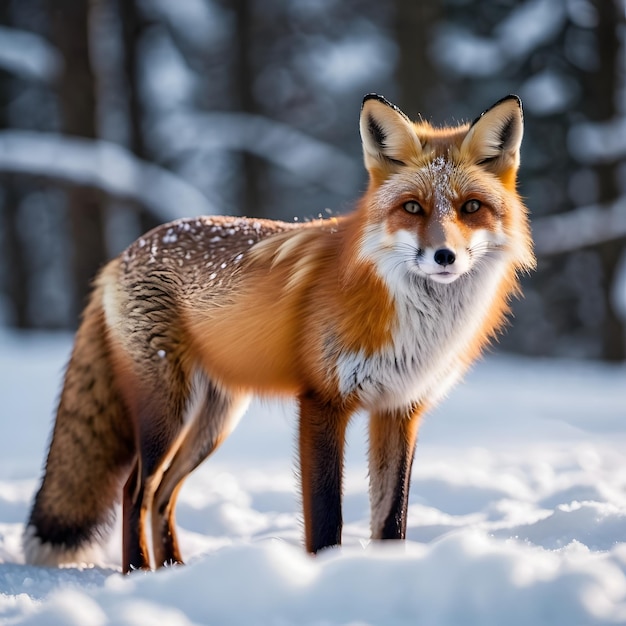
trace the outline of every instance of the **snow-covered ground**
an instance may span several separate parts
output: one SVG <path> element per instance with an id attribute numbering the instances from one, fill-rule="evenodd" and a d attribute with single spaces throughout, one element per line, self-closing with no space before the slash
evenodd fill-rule
<path id="1" fill-rule="evenodd" d="M 626 623 L 626 368 L 594 364 L 529 360 L 499 356 L 486 358 L 424 423 L 414 465 L 407 545 L 368 545 L 368 511 L 364 417 L 356 417 L 350 430 L 344 508 L 344 548 L 329 551 L 314 559 L 305 555 L 300 545 L 300 526 L 293 458 L 295 425 L 293 405 L 264 402 L 255 404 L 226 444 L 189 479 L 179 499 L 178 522 L 187 566 L 123 577 L 119 572 L 120 534 L 116 527 L 99 568 L 50 570 L 24 565 L 19 539 L 40 474 L 62 372 L 72 341 L 68 335 L 0 335 L 0 624 L 99 626 L 103 624 L 138 625 L 351 625 L 572 626 Z"/>

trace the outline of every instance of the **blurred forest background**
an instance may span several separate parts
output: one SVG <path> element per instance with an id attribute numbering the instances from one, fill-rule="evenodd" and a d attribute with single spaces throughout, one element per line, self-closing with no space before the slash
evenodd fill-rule
<path id="1" fill-rule="evenodd" d="M 221 213 L 289 219 L 345 212 L 366 186 L 357 123 L 363 94 L 380 92 L 415 119 L 420 115 L 437 124 L 471 119 L 507 93 L 518 93 L 524 101 L 526 126 L 520 185 L 531 211 L 540 269 L 524 281 L 525 298 L 514 305 L 515 321 L 500 343 L 505 349 L 527 354 L 626 360 L 626 0 L 394 0 L 0 0 L 0 326 L 19 328 L 61 329 L 75 327 L 89 282 L 99 266 L 151 226 L 182 216 Z"/>

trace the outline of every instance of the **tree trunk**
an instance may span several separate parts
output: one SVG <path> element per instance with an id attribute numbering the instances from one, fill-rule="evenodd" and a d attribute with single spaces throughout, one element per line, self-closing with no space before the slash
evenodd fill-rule
<path id="1" fill-rule="evenodd" d="M 3 175 L 2 180 L 3 196 L 0 211 L 0 228 L 3 234 L 1 239 L 2 245 L 3 263 L 7 269 L 5 283 L 8 302 L 12 304 L 12 310 L 9 315 L 9 323 L 15 327 L 24 329 L 30 327 L 29 306 L 29 292 L 30 274 L 27 266 L 23 239 L 20 234 L 18 226 L 18 213 L 20 200 L 19 183 L 13 175 Z"/>
<path id="2" fill-rule="evenodd" d="M 235 81 L 235 97 L 241 111 L 249 113 L 255 113 L 257 109 L 252 87 L 254 80 L 254 70 L 251 60 L 253 42 L 252 37 L 254 32 L 252 0 L 233 0 L 230 5 L 233 9 L 236 17 Z M 267 214 L 267 208 L 263 199 L 261 185 L 263 163 L 256 157 L 248 152 L 242 152 L 241 157 L 241 178 L 243 182 L 240 200 L 239 214 L 254 217 L 273 217 Z"/>
<path id="3" fill-rule="evenodd" d="M 0 236 L 2 263 L 6 269 L 6 275 L 4 289 L 13 308 L 9 315 L 9 323 L 19 328 L 27 328 L 29 324 L 28 307 L 29 283 L 30 277 L 27 265 L 23 239 L 20 235 L 18 227 L 18 213 L 21 197 L 19 183 L 14 175 L 6 174 L 2 176 L 1 185 L 3 193 L 0 205 Z M 13 83 L 15 79 L 4 71 L 0 76 L 0 102 L 5 104 L 0 107 L 0 128 L 9 128 L 7 105 L 13 98 Z M 11 18 L 8 3 L 0 3 L 0 24 L 10 26 Z"/>
<path id="4" fill-rule="evenodd" d="M 396 41 L 399 47 L 399 59 L 396 71 L 396 80 L 399 90 L 399 96 L 396 103 L 410 118 L 415 119 L 422 113 L 429 116 L 438 109 L 437 105 L 442 96 L 435 91 L 441 81 L 437 77 L 438 71 L 430 56 L 430 47 L 435 25 L 442 10 L 441 0 L 435 0 L 424 2 L 414 2 L 403 0 L 397 0 L 395 8 L 396 13 L 395 22 Z"/>
<path id="5" fill-rule="evenodd" d="M 92 139 L 97 138 L 96 95 L 94 78 L 90 64 L 89 41 L 89 4 L 87 0 L 48 0 L 48 9 L 51 19 L 53 40 L 64 58 L 65 68 L 58 85 L 62 131 L 67 134 Z M 96 190 L 73 186 L 67 190 L 69 220 L 73 245 L 72 271 L 75 289 L 73 310 L 77 319 L 85 303 L 91 281 L 106 257 L 104 197 Z"/>
<path id="6" fill-rule="evenodd" d="M 139 11 L 136 0 L 118 0 L 116 2 L 122 29 L 123 58 L 126 89 L 127 106 L 129 122 L 129 149 L 138 157 L 149 162 L 143 131 L 142 123 L 145 113 L 140 91 L 139 43 L 146 28 L 146 24 Z M 146 232 L 159 224 L 159 220 L 146 209 L 141 207 L 139 215 L 140 228 L 142 232 Z"/>
<path id="7" fill-rule="evenodd" d="M 594 4 L 598 15 L 598 23 L 596 33 L 598 64 L 597 70 L 588 74 L 588 84 L 586 106 L 589 117 L 596 122 L 611 121 L 620 114 L 616 107 L 618 99 L 620 60 L 624 52 L 619 36 L 620 27 L 623 31 L 625 19 L 619 0 L 596 0 Z M 616 240 L 599 246 L 599 252 L 604 278 L 603 288 L 606 316 L 602 329 L 602 355 L 605 360 L 614 361 L 626 361 L 626 325 L 613 304 L 613 293 L 617 278 L 617 268 L 626 243 L 626 239 Z M 597 164 L 594 168 L 597 176 L 599 193 L 598 202 L 607 204 L 617 199 L 620 194 L 618 182 L 618 159 Z"/>

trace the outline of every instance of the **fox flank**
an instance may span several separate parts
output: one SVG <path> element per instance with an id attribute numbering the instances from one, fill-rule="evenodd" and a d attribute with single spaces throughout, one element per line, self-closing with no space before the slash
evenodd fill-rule
<path id="1" fill-rule="evenodd" d="M 122 501 L 123 571 L 182 562 L 175 526 L 175 500 L 185 478 L 215 450 L 236 425 L 252 395 L 296 396 L 299 404 L 299 457 L 306 550 L 312 553 L 341 542 L 343 452 L 346 427 L 355 410 L 369 411 L 369 463 L 372 539 L 404 539 L 411 469 L 420 417 L 456 383 L 504 323 L 510 297 L 518 292 L 518 274 L 535 266 L 527 214 L 515 187 L 524 122 L 519 98 L 506 96 L 470 124 L 436 129 L 426 122 L 414 123 L 384 98 L 371 94 L 364 98 L 359 124 L 369 185 L 353 212 L 340 218 L 293 224 L 267 220 L 224 217 L 182 219 L 153 229 L 104 267 L 96 279 L 66 373 L 42 484 L 36 496 L 23 540 L 28 563 L 51 565 L 89 561 L 89 551 L 111 526 L 115 502 Z"/>

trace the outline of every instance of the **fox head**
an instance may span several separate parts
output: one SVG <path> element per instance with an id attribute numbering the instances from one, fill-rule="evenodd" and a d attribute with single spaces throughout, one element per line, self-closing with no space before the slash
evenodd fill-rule
<path id="1" fill-rule="evenodd" d="M 515 269 L 529 269 L 534 263 L 526 211 L 516 191 L 516 180 L 523 129 L 522 103 L 517 96 L 507 96 L 482 113 L 473 123 L 452 127 L 436 128 L 425 122 L 414 123 L 394 105 L 378 95 L 370 94 L 363 101 L 360 124 L 365 164 L 370 180 L 366 198 L 368 218 L 362 241 L 362 254 L 378 263 L 389 262 L 389 267 L 408 269 L 408 274 L 416 274 L 438 283 L 451 283 L 492 259 L 506 257 Z"/>

